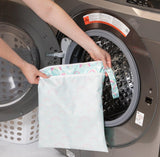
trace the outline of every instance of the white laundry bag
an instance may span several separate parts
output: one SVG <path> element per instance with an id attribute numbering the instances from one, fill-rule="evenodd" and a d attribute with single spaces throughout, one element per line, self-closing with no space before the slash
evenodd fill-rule
<path id="1" fill-rule="evenodd" d="M 39 85 L 38 84 L 39 102 L 39 146 L 44 147 L 63 148 L 72 149 L 89 150 L 96 151 L 109 152 L 108 151 L 105 139 L 104 130 L 103 110 L 102 105 L 102 90 L 104 78 L 105 77 L 103 65 L 101 61 L 92 62 L 62 65 L 50 66 L 43 69 L 41 71 L 50 76 L 48 79 L 40 78 Z"/>

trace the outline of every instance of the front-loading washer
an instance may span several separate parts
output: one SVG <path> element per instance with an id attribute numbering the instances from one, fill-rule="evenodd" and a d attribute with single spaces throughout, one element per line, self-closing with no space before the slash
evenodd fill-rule
<path id="1" fill-rule="evenodd" d="M 14 50 L 24 59 L 28 62 L 34 65 L 39 69 L 45 66 L 53 64 L 60 64 L 61 59 L 55 55 L 59 53 L 59 46 L 54 33 L 50 26 L 42 20 L 30 9 L 20 0 L 11 0 L 13 1 L 5 0 L 0 0 L 0 37 Z M 18 68 L 0 57 L 0 121 L 5 121 L 13 119 L 21 116 L 31 111 L 38 106 L 37 90 L 37 86 L 29 84 L 19 68 Z M 52 58 L 47 55 L 53 55 Z"/>
<path id="2" fill-rule="evenodd" d="M 66 10 L 83 30 L 101 47 L 106 50 L 111 54 L 112 62 L 112 67 L 115 73 L 116 78 L 120 94 L 120 99 L 112 100 L 108 78 L 105 79 L 103 95 L 103 102 L 106 140 L 109 147 L 109 153 L 105 153 L 82 151 L 74 151 L 66 150 L 68 157 L 73 155 L 85 157 L 95 156 L 96 157 L 116 157 L 120 156 L 141 157 L 157 157 L 159 148 L 159 94 L 160 82 L 159 84 L 160 73 L 159 60 L 160 54 L 158 53 L 160 40 L 158 33 L 159 29 L 159 10 L 141 6 L 140 7 L 135 3 L 131 4 L 131 1 L 83 0 L 70 0 L 66 1 L 62 0 L 55 1 Z M 92 60 L 86 51 L 85 51 L 70 39 L 60 32 L 57 33 L 57 40 L 55 37 L 52 28 L 35 15 L 31 10 L 18 0 L 0 0 L 0 37 L 3 39 L 22 57 L 39 68 L 52 64 L 83 62 Z M 1 66 L 0 105 L 0 120 L 3 121 L 12 119 L 20 116 L 30 111 L 37 106 L 37 91 L 36 86 L 28 84 L 20 70 L 2 59 L 0 61 Z M 60 47 L 63 53 L 60 53 Z M 152 31 L 149 30 L 152 26 Z"/>
<path id="3" fill-rule="evenodd" d="M 105 80 L 102 99 L 103 99 L 104 116 L 106 139 L 107 144 L 109 147 L 109 153 L 100 153 L 96 152 L 67 150 L 66 154 L 85 157 L 95 156 L 96 157 L 120 157 L 125 156 L 136 157 L 134 156 L 143 157 L 157 157 L 159 150 L 159 106 L 160 99 L 159 95 L 160 83 L 159 81 L 160 77 L 160 69 L 159 64 L 160 52 L 159 54 L 160 39 L 158 34 L 160 25 L 159 10 L 153 5 L 155 1 L 149 1 L 141 2 L 143 1 L 113 0 L 67 0 L 69 1 L 61 0 L 57 0 L 56 2 L 67 11 L 79 26 L 101 47 L 110 53 L 112 61 L 112 67 L 115 74 L 120 95 L 119 99 L 113 100 L 111 94 L 110 85 L 107 77 Z M 92 60 L 86 51 L 62 33 L 58 31 L 57 38 L 64 54 L 63 63 L 69 63 L 86 62 Z"/>

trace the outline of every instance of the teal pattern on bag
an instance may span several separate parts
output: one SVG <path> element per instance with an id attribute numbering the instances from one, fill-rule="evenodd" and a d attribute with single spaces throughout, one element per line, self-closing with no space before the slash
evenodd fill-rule
<path id="1" fill-rule="evenodd" d="M 104 69 L 103 64 L 101 61 L 95 61 L 91 62 L 82 63 L 72 64 L 68 64 L 61 66 L 58 65 L 53 67 L 54 66 L 52 66 L 42 69 L 42 73 L 43 71 L 46 75 L 51 76 L 68 75 L 79 74 L 96 73 L 107 73 L 110 81 L 112 91 L 112 95 L 113 99 L 114 99 L 119 97 L 119 93 L 116 81 L 113 70 L 110 68 L 108 68 Z"/>
<path id="2" fill-rule="evenodd" d="M 106 70 L 105 68 L 105 71 L 108 75 L 110 82 L 112 91 L 112 95 L 113 99 L 119 98 L 119 93 L 116 81 L 113 70 L 111 68 L 107 68 Z"/>

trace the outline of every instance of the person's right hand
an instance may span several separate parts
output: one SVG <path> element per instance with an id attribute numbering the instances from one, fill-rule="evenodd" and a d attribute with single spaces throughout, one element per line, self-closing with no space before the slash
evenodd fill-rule
<path id="1" fill-rule="evenodd" d="M 100 60 L 102 61 L 105 68 L 109 67 L 110 69 L 112 65 L 111 64 L 111 57 L 109 53 L 103 49 L 98 46 L 97 45 L 97 49 L 95 49 L 91 52 L 88 52 L 92 58 L 93 59 L 97 61 Z"/>
<path id="2" fill-rule="evenodd" d="M 39 83 L 39 79 L 40 77 L 47 78 L 48 78 L 48 76 L 41 72 L 33 65 L 26 62 L 25 62 L 23 66 L 21 67 L 20 68 L 23 73 L 27 79 L 30 84 L 38 84 Z"/>

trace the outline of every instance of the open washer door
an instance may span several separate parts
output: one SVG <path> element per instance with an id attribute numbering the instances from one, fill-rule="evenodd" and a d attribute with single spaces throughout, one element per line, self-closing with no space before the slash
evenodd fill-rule
<path id="1" fill-rule="evenodd" d="M 147 130 L 150 126 L 154 118 L 157 106 L 157 93 L 156 78 L 154 70 L 150 56 L 144 46 L 140 38 L 133 28 L 128 25 L 125 21 L 118 17 L 104 10 L 100 9 L 89 9 L 89 6 L 79 6 L 76 12 L 76 9 L 71 11 L 71 15 L 73 15 L 73 18 L 82 29 L 101 47 L 110 53 L 112 61 L 112 68 L 115 74 L 120 95 L 119 98 L 114 100 L 111 95 L 111 89 L 108 77 L 105 78 L 103 93 L 103 102 L 104 116 L 106 136 L 106 141 L 110 147 L 122 147 L 133 143 L 137 141 Z M 92 60 L 88 53 L 78 45 L 70 39 L 59 32 L 57 36 L 61 45 L 62 50 L 66 53 L 63 63 L 67 63 L 86 62 Z"/>
<path id="2" fill-rule="evenodd" d="M 19 56 L 20 56 L 28 62 L 36 66 L 38 69 L 48 65 L 55 64 L 60 64 L 61 59 L 55 56 L 53 55 L 60 51 L 59 50 L 59 46 L 52 29 L 36 15 L 27 7 L 21 4 L 9 1 L 0 0 L 0 36 L 11 48 L 17 52 Z M 33 110 L 38 105 L 37 90 L 37 86 L 29 84 L 26 79 L 24 75 L 22 74 L 21 70 L 5 60 L 0 58 L 0 121 L 5 121 L 16 118 L 25 114 Z M 47 57 L 52 54 L 54 57 Z"/>

